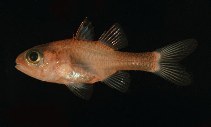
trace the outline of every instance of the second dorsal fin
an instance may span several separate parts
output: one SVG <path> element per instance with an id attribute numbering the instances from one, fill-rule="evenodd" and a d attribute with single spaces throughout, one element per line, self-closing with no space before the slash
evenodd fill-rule
<path id="1" fill-rule="evenodd" d="M 87 16 L 82 22 L 79 27 L 76 33 L 75 39 L 80 40 L 93 40 L 94 34 L 94 28 L 91 23 L 87 18 Z"/>
<path id="2" fill-rule="evenodd" d="M 125 35 L 122 29 L 118 23 L 116 23 L 107 31 L 106 31 L 100 36 L 99 41 L 112 48 L 115 50 L 118 50 L 127 46 L 128 43 Z"/>

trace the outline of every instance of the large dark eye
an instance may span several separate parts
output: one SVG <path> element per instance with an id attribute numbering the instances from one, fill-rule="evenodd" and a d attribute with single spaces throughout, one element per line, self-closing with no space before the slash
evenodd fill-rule
<path id="1" fill-rule="evenodd" d="M 36 61 L 37 60 L 39 55 L 37 54 L 39 53 L 34 51 L 29 54 L 29 59 L 32 61 Z"/>
<path id="2" fill-rule="evenodd" d="M 32 51 L 28 51 L 26 54 L 26 60 L 30 63 L 36 64 L 39 63 L 40 59 L 41 61 L 41 53 L 40 52 L 35 50 L 30 50 Z"/>

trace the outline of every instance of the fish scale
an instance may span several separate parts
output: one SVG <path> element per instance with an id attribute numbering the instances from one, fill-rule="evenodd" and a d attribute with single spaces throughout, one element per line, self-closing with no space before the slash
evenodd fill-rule
<path id="1" fill-rule="evenodd" d="M 120 25 L 116 23 L 102 34 L 98 40 L 94 41 L 94 28 L 91 23 L 86 17 L 78 29 L 75 36 L 71 39 L 61 40 L 48 43 L 33 47 L 20 54 L 16 59 L 16 68 L 20 71 L 30 76 L 43 81 L 66 85 L 74 94 L 83 99 L 89 100 L 92 96 L 94 83 L 98 82 L 102 82 L 112 88 L 125 93 L 128 89 L 130 82 L 130 75 L 124 70 L 135 70 L 151 72 L 177 85 L 185 86 L 191 84 L 191 79 L 188 73 L 184 69 L 179 66 L 178 62 L 193 52 L 197 45 L 197 41 L 194 39 L 187 39 L 164 47 L 151 52 L 135 53 L 117 51 L 128 45 L 127 39 Z"/>

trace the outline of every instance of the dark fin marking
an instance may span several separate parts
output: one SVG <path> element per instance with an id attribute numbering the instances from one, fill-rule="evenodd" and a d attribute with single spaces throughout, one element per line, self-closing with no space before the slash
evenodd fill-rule
<path id="1" fill-rule="evenodd" d="M 112 88 L 113 88 L 121 92 L 126 92 L 128 89 L 130 81 L 130 75 L 128 73 L 121 71 L 119 71 L 117 72 L 106 79 L 102 81 L 104 82 L 104 83 Z"/>
<path id="2" fill-rule="evenodd" d="M 93 40 L 94 36 L 94 28 L 91 23 L 86 17 L 80 25 L 76 33 L 76 36 L 74 38 L 78 40 L 85 40 L 85 41 L 89 40 Z"/>
<path id="3" fill-rule="evenodd" d="M 88 100 L 91 98 L 93 91 L 93 86 L 92 85 L 82 84 L 73 84 L 75 85 L 71 84 L 68 84 L 67 87 L 77 96 L 83 99 Z"/>
<path id="4" fill-rule="evenodd" d="M 197 45 L 197 41 L 193 39 L 189 39 L 181 41 L 170 45 L 160 49 L 156 50 L 156 52 L 160 53 L 160 57 L 158 61 L 158 70 L 154 73 L 173 83 L 177 85 L 182 85 L 180 86 L 189 85 L 191 82 L 191 78 L 189 74 L 185 71 L 185 69 L 179 66 L 178 62 L 193 52 Z"/>
<path id="5" fill-rule="evenodd" d="M 109 30 L 104 32 L 100 37 L 99 40 L 100 41 L 104 44 L 114 49 L 114 50 L 118 50 L 123 48 L 127 46 L 128 44 L 127 38 L 126 37 L 122 29 L 119 24 L 115 23 Z"/>

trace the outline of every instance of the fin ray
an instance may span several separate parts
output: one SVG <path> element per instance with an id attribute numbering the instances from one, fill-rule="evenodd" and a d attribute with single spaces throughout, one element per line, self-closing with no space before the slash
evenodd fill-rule
<path id="1" fill-rule="evenodd" d="M 181 60 L 190 54 L 194 51 L 197 45 L 197 41 L 194 39 L 188 39 L 186 40 L 180 41 L 176 43 L 169 45 L 157 50 L 156 51 L 161 53 L 161 57 L 160 62 L 166 62 L 164 61 L 171 62 L 177 62 Z"/>
<path id="2" fill-rule="evenodd" d="M 75 85 L 71 84 L 68 84 L 67 87 L 77 96 L 83 99 L 88 100 L 91 98 L 93 91 L 93 86 L 92 85 L 82 84 L 73 84 Z"/>
<path id="3" fill-rule="evenodd" d="M 126 92 L 129 86 L 130 81 L 130 77 L 128 73 L 121 71 L 119 71 L 109 77 L 103 81 L 104 83 L 112 88 L 113 88 L 121 92 Z"/>
<path id="4" fill-rule="evenodd" d="M 80 25 L 76 33 L 75 39 L 76 38 L 78 40 L 93 40 L 94 34 L 94 28 L 91 23 L 86 17 Z"/>
<path id="5" fill-rule="evenodd" d="M 119 24 L 118 25 L 117 23 L 113 25 L 108 31 L 104 31 L 104 33 L 100 36 L 99 41 L 100 41 L 104 44 L 114 49 L 114 50 L 118 50 L 127 46 L 128 43 L 125 35 L 122 29 Z"/>
<path id="6" fill-rule="evenodd" d="M 179 85 L 189 85 L 191 82 L 191 78 L 190 74 L 187 73 L 184 68 L 181 67 L 177 62 L 178 62 L 193 52 L 197 45 L 197 41 L 194 39 L 189 39 L 181 41 L 180 41 L 176 43 L 169 45 L 155 51 L 158 52 L 160 55 L 160 59 L 159 57 L 158 63 L 159 69 L 154 73 L 173 83 Z"/>

